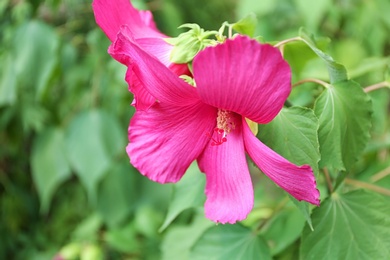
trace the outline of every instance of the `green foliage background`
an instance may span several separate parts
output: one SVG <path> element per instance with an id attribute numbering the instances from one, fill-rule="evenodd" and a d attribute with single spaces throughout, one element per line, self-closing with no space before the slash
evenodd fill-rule
<path id="1" fill-rule="evenodd" d="M 130 106 L 132 97 L 124 80 L 125 68 L 112 59 L 107 53 L 109 42 L 95 23 L 90 1 L 76 0 L 3 0 L 0 7 L 0 259 L 51 259 L 60 255 L 66 259 L 204 259 L 211 257 L 218 259 L 299 259 L 341 259 L 359 259 L 358 248 L 362 243 L 375 249 L 366 250 L 369 257 L 360 259 L 387 259 L 389 240 L 373 241 L 390 233 L 389 222 L 382 223 L 385 228 L 354 229 L 361 224 L 376 226 L 375 219 L 390 213 L 388 197 L 359 190 L 343 194 L 333 193 L 313 214 L 312 221 L 315 231 L 311 231 L 305 217 L 278 188 L 253 169 L 253 177 L 256 190 L 256 204 L 254 210 L 242 224 L 217 226 L 204 218 L 202 212 L 204 179 L 195 178 L 200 175 L 195 164 L 178 185 L 162 185 L 154 183 L 142 176 L 130 165 L 125 151 L 128 123 L 135 110 Z M 259 19 L 255 35 L 261 35 L 265 41 L 278 41 L 298 35 L 298 29 L 302 26 L 319 38 L 318 44 L 346 67 L 349 77 L 365 86 L 389 80 L 390 30 L 390 2 L 386 0 L 320 0 L 316 1 L 306 0 L 228 0 L 201 0 L 197 1 L 167 0 L 143 1 L 132 1 L 136 7 L 153 10 L 159 28 L 171 37 L 179 34 L 177 27 L 185 22 L 197 23 L 205 29 L 216 30 L 225 21 L 234 22 L 253 11 Z M 348 172 L 340 174 L 332 168 L 330 173 L 336 188 L 347 173 L 349 178 L 343 187 L 343 193 L 352 190 L 362 182 L 381 188 L 384 194 L 390 190 L 390 118 L 389 114 L 390 92 L 388 88 L 370 92 L 373 108 L 371 135 L 367 147 L 359 147 L 361 154 L 358 163 L 341 166 L 336 163 L 334 169 L 347 167 Z M 260 131 L 260 138 L 267 138 L 270 146 L 278 144 L 269 137 L 278 129 L 296 129 L 294 122 L 302 116 L 309 117 L 308 126 L 318 122 L 325 125 L 327 121 L 320 117 L 321 101 L 342 92 L 352 106 L 361 101 L 359 89 L 346 90 L 339 84 L 321 96 L 314 104 L 322 89 L 317 85 L 310 83 L 295 88 L 289 100 L 293 105 L 314 108 L 316 115 L 308 110 L 300 109 L 284 110 L 280 117 Z M 294 82 L 309 77 L 330 81 L 325 63 L 308 48 L 293 44 L 285 47 L 285 56 L 294 71 Z M 318 174 L 318 181 L 323 200 L 328 194 L 323 174 Z M 315 161 L 318 144 L 307 143 L 308 148 Z M 353 253 L 347 255 L 339 255 L 337 249 L 343 246 Z M 340 215 L 325 216 L 327 211 L 337 208 Z M 249 249 L 239 252 L 232 250 L 241 244 Z M 281 128 L 279 122 L 283 117 L 291 120 Z M 329 161 L 333 158 L 321 158 L 320 168 Z M 335 123 L 342 125 L 344 119 L 341 113 Z M 356 237 L 358 242 L 346 245 L 342 244 Z M 329 231 L 336 228 L 340 231 L 333 236 Z M 285 152 L 285 156 L 298 156 L 293 152 Z M 301 135 L 316 135 L 302 130 Z M 255 235 L 249 230 L 256 230 L 260 235 Z M 331 145 L 322 149 L 333 150 Z M 350 123 L 360 125 L 359 120 Z M 298 162 L 305 158 L 295 157 Z"/>

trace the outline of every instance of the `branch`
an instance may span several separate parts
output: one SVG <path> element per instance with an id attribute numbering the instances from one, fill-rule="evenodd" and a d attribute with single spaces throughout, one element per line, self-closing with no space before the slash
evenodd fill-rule
<path id="1" fill-rule="evenodd" d="M 379 83 L 363 88 L 366 93 L 376 90 L 387 87 L 390 88 L 390 82 L 384 81 Z"/>
<path id="2" fill-rule="evenodd" d="M 274 45 L 275 48 L 279 48 L 290 42 L 299 41 L 303 40 L 302 39 L 301 37 L 295 37 L 293 38 L 292 38 L 281 41 Z"/>
<path id="3" fill-rule="evenodd" d="M 306 78 L 308 79 L 304 79 L 297 82 L 292 85 L 292 87 L 295 87 L 302 84 L 312 82 L 310 83 L 314 83 L 324 86 L 325 88 L 329 88 L 330 86 L 330 84 L 321 80 L 313 78 Z"/>
<path id="4" fill-rule="evenodd" d="M 329 192 L 329 194 L 332 194 L 334 190 L 333 188 L 332 181 L 331 179 L 327 168 L 323 168 L 323 170 L 325 177 L 327 185 Z"/>
<path id="5" fill-rule="evenodd" d="M 390 175 L 390 166 L 372 176 L 371 179 L 372 182 L 376 182 L 380 180 L 381 179 L 382 179 L 387 176 Z"/>
<path id="6" fill-rule="evenodd" d="M 384 195 L 389 196 L 390 196 L 390 190 L 387 189 L 373 184 L 368 183 L 346 178 L 345 181 L 345 183 L 355 187 L 368 189 Z"/>

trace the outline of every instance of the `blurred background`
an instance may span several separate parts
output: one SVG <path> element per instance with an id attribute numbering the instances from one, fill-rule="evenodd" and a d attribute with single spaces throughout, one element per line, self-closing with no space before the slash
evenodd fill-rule
<path id="1" fill-rule="evenodd" d="M 84 259 L 167 259 L 166 232 L 157 232 L 164 220 L 172 192 L 172 185 L 159 185 L 143 177 L 130 165 L 125 150 L 127 142 L 127 127 L 134 110 L 130 105 L 132 97 L 124 80 L 125 68 L 112 59 L 107 53 L 109 41 L 95 23 L 90 1 L 78 0 L 1 0 L 0 5 L 0 259 L 67 259 L 66 256 L 79 256 Z M 349 70 L 349 76 L 365 86 L 384 81 L 385 71 L 389 64 L 390 46 L 390 1 L 386 0 L 201 0 L 194 1 L 180 0 L 137 0 L 132 3 L 138 8 L 151 10 L 160 29 L 169 36 L 176 36 L 179 32 L 176 27 L 184 23 L 197 23 L 205 29 L 218 29 L 224 21 L 234 22 L 251 12 L 255 13 L 259 21 L 256 33 L 268 41 L 277 41 L 296 36 L 302 26 L 317 36 L 331 38 L 332 42 L 324 40 L 328 52 Z M 390 146 L 389 123 L 389 90 L 383 89 L 372 93 L 374 104 L 374 124 L 369 149 Z M 323 71 L 316 66 L 318 60 L 314 59 L 302 69 L 298 64 L 293 68 L 295 80 L 309 75 L 326 80 Z M 171 226 L 189 223 L 192 211 L 185 211 Z M 296 102 L 309 106 L 313 99 L 297 99 Z M 388 164 L 388 149 L 381 163 Z M 314 90 L 309 83 L 306 89 Z"/>

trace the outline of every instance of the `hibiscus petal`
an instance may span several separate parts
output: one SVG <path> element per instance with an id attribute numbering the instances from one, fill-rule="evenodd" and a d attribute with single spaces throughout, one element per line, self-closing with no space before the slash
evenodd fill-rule
<path id="1" fill-rule="evenodd" d="M 172 51 L 173 47 L 173 46 L 164 41 L 162 38 L 142 38 L 134 40 L 146 51 L 146 52 L 155 56 L 161 62 L 167 67 L 169 67 L 171 63 L 170 60 L 170 52 Z M 122 28 L 122 32 L 124 33 L 124 28 Z"/>
<path id="2" fill-rule="evenodd" d="M 127 37 L 121 31 L 117 36 L 116 41 L 110 46 L 108 51 L 113 58 L 126 65 L 132 70 L 127 73 L 129 74 L 134 73 L 140 83 L 146 90 L 148 92 L 160 102 L 165 102 L 177 106 L 185 106 L 196 103 L 200 100 L 198 94 L 195 88 L 186 83 L 154 57 L 149 54 L 138 45 L 134 40 Z"/>
<path id="3" fill-rule="evenodd" d="M 138 110 L 144 111 L 149 109 L 156 101 L 156 98 L 155 98 L 151 95 L 150 94 L 141 83 L 134 73 L 132 71 L 132 66 L 130 66 L 126 72 L 126 76 L 125 79 L 129 86 L 129 90 L 132 94 L 133 92 L 134 99 L 132 103 L 133 106 Z"/>
<path id="4" fill-rule="evenodd" d="M 128 26 L 125 25 L 121 27 L 121 32 L 125 37 L 129 39 L 133 39 L 143 50 L 150 54 L 154 56 L 167 67 L 178 76 L 183 75 L 190 75 L 189 70 L 187 64 L 175 64 L 170 61 L 170 54 L 174 46 L 168 43 L 161 37 L 155 38 L 148 37 L 144 38 L 136 38 L 133 34 Z"/>
<path id="5" fill-rule="evenodd" d="M 248 214 L 251 210 L 253 206 L 253 189 L 246 159 L 242 133 L 242 127 L 238 115 L 235 115 L 236 121 L 235 129 L 227 135 L 227 141 L 217 146 L 208 145 L 204 151 L 198 159 L 199 168 L 206 174 L 206 187 L 205 191 L 207 198 L 205 205 L 205 211 L 206 217 L 216 222 L 227 223 L 233 223 L 245 219 Z"/>
<path id="6" fill-rule="evenodd" d="M 131 163 L 144 175 L 153 180 L 161 183 L 172 182 L 177 182 L 182 176 L 191 163 L 195 160 L 204 149 L 209 140 L 206 134 L 214 129 L 215 123 L 216 109 L 199 102 L 195 105 L 184 107 L 175 107 L 161 103 L 157 103 L 146 111 L 137 111 L 131 121 L 129 128 L 129 143 L 126 150 L 130 158 Z"/>
<path id="7" fill-rule="evenodd" d="M 113 42 L 122 25 L 128 24 L 135 38 L 150 37 L 167 37 L 159 32 L 154 24 L 152 14 L 148 11 L 140 11 L 134 8 L 129 0 L 117 0 L 113 1 L 105 0 L 94 0 L 92 4 L 96 22 L 102 29 L 110 40 Z"/>
<path id="8" fill-rule="evenodd" d="M 303 200 L 318 206 L 320 205 L 319 196 L 319 192 L 316 187 L 316 181 L 312 170 L 309 165 L 297 166 L 293 164 L 272 150 L 255 137 L 251 131 L 245 120 L 243 120 L 243 127 L 245 148 L 249 155 L 255 163 L 262 171 L 266 175 L 273 181 L 299 201 Z"/>
<path id="9" fill-rule="evenodd" d="M 193 73 L 197 84 L 197 88 L 202 101 L 210 105 L 226 110 L 233 111 L 258 123 L 267 123 L 273 119 L 280 111 L 291 90 L 291 72 L 288 64 L 283 59 L 278 49 L 266 44 L 261 44 L 256 41 L 243 36 L 238 36 L 235 38 L 227 41 L 214 47 L 209 47 L 202 51 L 194 58 L 193 65 Z"/>

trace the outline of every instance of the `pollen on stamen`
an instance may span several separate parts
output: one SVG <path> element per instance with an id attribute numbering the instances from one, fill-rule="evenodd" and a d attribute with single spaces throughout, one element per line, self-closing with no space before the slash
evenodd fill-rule
<path id="1" fill-rule="evenodd" d="M 232 129 L 233 131 L 235 127 L 234 122 L 231 121 L 231 116 L 229 111 L 220 109 L 218 110 L 217 119 L 217 127 L 218 129 L 222 129 L 226 134 L 229 134 Z"/>

